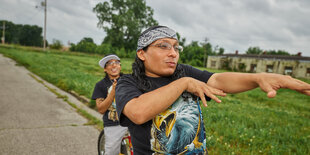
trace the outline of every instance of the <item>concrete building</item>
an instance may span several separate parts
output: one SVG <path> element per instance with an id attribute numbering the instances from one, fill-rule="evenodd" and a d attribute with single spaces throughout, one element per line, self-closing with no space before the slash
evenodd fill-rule
<path id="1" fill-rule="evenodd" d="M 300 52 L 297 56 L 270 55 L 263 54 L 259 55 L 244 54 L 240 54 L 239 55 L 237 51 L 235 54 L 226 54 L 218 56 L 208 56 L 207 68 L 216 69 L 227 69 L 245 72 L 250 72 L 254 73 L 265 72 L 282 74 L 286 75 L 290 75 L 293 77 L 310 79 L 310 57 L 302 57 Z"/>

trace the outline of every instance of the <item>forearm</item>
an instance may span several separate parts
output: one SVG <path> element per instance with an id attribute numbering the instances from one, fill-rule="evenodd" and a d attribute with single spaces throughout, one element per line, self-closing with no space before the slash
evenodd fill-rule
<path id="1" fill-rule="evenodd" d="M 103 99 L 105 98 L 100 98 L 96 99 L 96 104 L 98 111 L 102 114 L 104 114 L 112 103 L 114 99 L 114 95 L 113 97 L 112 94 L 110 94 L 106 97 L 108 98 Z"/>
<path id="2" fill-rule="evenodd" d="M 124 108 L 123 113 L 131 120 L 135 123 L 138 124 L 142 124 L 150 120 L 156 116 L 156 115 L 165 110 L 182 94 L 185 89 L 186 91 L 187 84 L 186 83 L 187 78 L 181 78 L 165 86 L 159 88 L 150 92 L 143 94 L 137 98 L 135 98 L 129 101 Z"/>
<path id="3" fill-rule="evenodd" d="M 211 77 L 208 81 L 207 84 L 215 88 L 221 89 L 222 90 L 227 93 L 237 93 L 242 92 L 253 89 L 258 87 L 258 79 L 259 73 L 255 74 L 247 73 L 240 73 L 228 72 L 226 73 L 216 73 L 213 75 Z"/>

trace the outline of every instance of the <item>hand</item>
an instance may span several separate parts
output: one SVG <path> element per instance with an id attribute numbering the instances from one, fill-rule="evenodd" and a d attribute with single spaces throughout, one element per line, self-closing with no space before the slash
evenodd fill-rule
<path id="1" fill-rule="evenodd" d="M 108 95 L 113 97 L 114 99 L 116 86 L 117 84 L 117 80 L 115 79 L 113 79 L 112 87 L 111 91 Z"/>
<path id="2" fill-rule="evenodd" d="M 199 96 L 203 103 L 205 107 L 207 106 L 207 102 L 205 96 L 206 95 L 217 102 L 218 103 L 222 102 L 221 101 L 220 99 L 215 96 L 216 95 L 222 96 L 226 96 L 226 92 L 225 94 L 223 91 L 210 86 L 205 83 L 200 81 L 193 78 L 188 78 L 187 86 L 186 91 L 187 91 L 194 94 L 194 95 Z"/>
<path id="3" fill-rule="evenodd" d="M 267 93 L 268 98 L 272 98 L 276 96 L 276 91 L 281 88 L 286 88 L 291 89 L 304 94 L 310 96 L 310 84 L 304 82 L 291 77 L 292 76 L 287 76 L 278 74 L 266 73 L 259 73 L 258 76 L 258 80 L 257 82 L 259 86 L 263 91 Z"/>
<path id="4" fill-rule="evenodd" d="M 117 80 L 115 79 L 113 79 L 114 81 L 112 85 L 112 89 L 115 90 L 117 84 Z"/>

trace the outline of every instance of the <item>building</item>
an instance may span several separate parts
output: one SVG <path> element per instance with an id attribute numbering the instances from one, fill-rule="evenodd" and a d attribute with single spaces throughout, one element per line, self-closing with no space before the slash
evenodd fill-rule
<path id="1" fill-rule="evenodd" d="M 297 56 L 272 55 L 261 54 L 261 55 L 244 54 L 240 54 L 239 55 L 237 51 L 235 54 L 227 54 L 216 56 L 208 56 L 207 68 L 216 69 L 226 69 L 245 72 L 259 73 L 260 72 L 277 73 L 279 74 L 290 75 L 293 77 L 310 79 L 310 57 L 302 57 L 300 52 Z"/>

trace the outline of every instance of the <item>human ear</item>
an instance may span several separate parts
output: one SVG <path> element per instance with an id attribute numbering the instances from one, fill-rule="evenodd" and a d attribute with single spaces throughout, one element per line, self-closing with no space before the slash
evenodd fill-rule
<path id="1" fill-rule="evenodd" d="M 138 58 L 143 61 L 145 60 L 144 52 L 145 54 L 144 49 L 143 51 L 142 49 L 138 51 L 137 54 Z"/>

